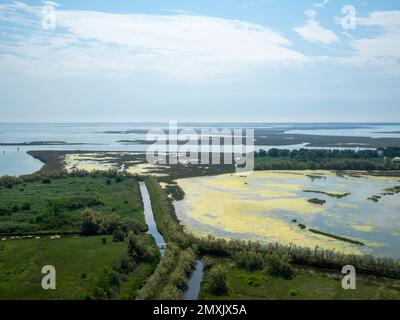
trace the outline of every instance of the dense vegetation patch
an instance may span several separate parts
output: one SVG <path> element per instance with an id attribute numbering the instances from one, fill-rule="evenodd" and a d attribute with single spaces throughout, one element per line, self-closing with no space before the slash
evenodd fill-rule
<path id="1" fill-rule="evenodd" d="M 43 183 L 43 179 L 28 182 L 16 181 L 8 177 L 2 177 L 0 192 L 0 234 L 58 233 L 80 233 L 85 216 L 81 213 L 86 209 L 90 209 L 97 214 L 96 219 L 92 218 L 92 222 L 97 223 L 100 230 L 103 221 L 103 228 L 107 221 L 113 223 L 113 217 L 117 217 L 120 223 L 126 224 L 133 228 L 140 230 L 146 230 L 143 214 L 142 202 L 138 185 L 134 179 L 114 179 L 98 176 L 73 177 L 65 178 L 51 178 L 49 183 Z M 94 232 L 88 231 L 83 233 L 89 235 L 96 234 L 111 234 L 101 230 Z"/>
<path id="2" fill-rule="evenodd" d="M 213 300 L 217 299 L 226 300 L 326 300 L 400 300 L 399 281 L 390 279 L 360 276 L 357 279 L 357 290 L 343 290 L 341 283 L 343 275 L 339 272 L 332 271 L 328 272 L 318 269 L 306 267 L 306 268 L 292 265 L 292 275 L 290 278 L 271 276 L 266 269 L 254 270 L 250 270 L 240 267 L 234 259 L 228 258 L 207 258 L 208 262 L 201 288 L 200 297 L 201 300 Z M 216 278 L 215 273 L 223 273 L 224 281 L 219 281 L 221 288 L 227 287 L 227 290 L 220 291 L 211 290 L 210 285 Z M 220 275 L 217 279 L 222 279 Z"/>
<path id="3" fill-rule="evenodd" d="M 84 299 L 97 300 L 124 299 L 132 299 L 136 296 L 136 292 L 141 288 L 150 276 L 159 260 L 159 253 L 155 244 L 154 239 L 147 235 L 136 235 L 131 231 L 128 235 L 128 240 L 127 249 L 121 259 L 111 266 L 105 266 L 99 269 L 93 278 L 87 294 Z M 125 295 L 121 295 L 121 287 L 125 289 L 128 293 Z M 119 243 L 124 241 L 112 241 Z"/>
<path id="4" fill-rule="evenodd" d="M 194 269 L 196 256 L 194 250 L 190 248 L 182 251 L 178 246 L 171 245 L 168 249 L 165 256 L 162 258 L 160 263 L 153 274 L 141 290 L 137 293 L 136 298 L 140 300 L 152 300 L 156 299 L 167 300 L 179 300 L 183 298 L 183 293 L 185 289 L 191 273 Z"/>
<path id="5" fill-rule="evenodd" d="M 185 234 L 183 227 L 176 216 L 174 207 L 169 198 L 168 198 L 155 177 L 148 177 L 146 180 L 146 185 L 148 189 L 151 200 L 154 216 L 158 229 L 168 243 L 175 243 L 184 248 L 191 246 L 194 242 L 194 238 L 187 234 Z"/>
<path id="6" fill-rule="evenodd" d="M 373 150 L 362 150 L 358 151 L 352 150 L 334 150 L 316 149 L 282 150 L 274 148 L 268 151 L 262 150 L 255 152 L 255 170 L 304 170 L 308 169 L 317 170 L 400 170 L 400 163 L 393 161 L 393 158 L 400 156 L 400 148 L 389 148 Z"/>

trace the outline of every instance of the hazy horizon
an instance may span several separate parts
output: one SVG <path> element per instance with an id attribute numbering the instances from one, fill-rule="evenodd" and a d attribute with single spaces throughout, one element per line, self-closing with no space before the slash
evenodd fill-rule
<path id="1" fill-rule="evenodd" d="M 208 121 L 186 121 L 176 121 L 180 124 L 208 124 L 206 123 L 215 124 L 269 124 L 273 125 L 288 124 L 354 124 L 377 125 L 395 125 L 400 124 L 400 121 L 214 121 L 216 120 Z M 28 121 L 24 122 L 6 121 L 0 121 L 0 125 L 9 124 L 14 124 L 18 125 L 27 124 L 44 124 L 42 125 L 50 124 L 168 124 L 168 122 L 173 120 L 158 121 L 154 120 L 155 121 L 95 121 L 91 122 L 87 121 Z"/>

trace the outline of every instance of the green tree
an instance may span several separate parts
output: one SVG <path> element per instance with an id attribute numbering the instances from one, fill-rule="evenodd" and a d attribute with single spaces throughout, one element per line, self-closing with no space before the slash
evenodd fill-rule
<path id="1" fill-rule="evenodd" d="M 113 236 L 113 241 L 116 242 L 123 242 L 125 238 L 125 236 L 123 232 L 121 230 L 117 229 L 115 231 L 114 229 Z"/>
<path id="2" fill-rule="evenodd" d="M 81 234 L 87 236 L 93 235 L 97 235 L 98 233 L 99 225 L 98 227 L 99 222 L 93 210 L 89 209 L 85 209 L 82 213 L 82 217 L 83 221 L 82 220 Z"/>
<path id="3" fill-rule="evenodd" d="M 228 293 L 228 287 L 227 276 L 225 271 L 222 266 L 216 266 L 209 271 L 208 279 L 206 287 L 208 292 L 209 292 L 216 295 L 223 295 L 227 293 Z"/>
<path id="4" fill-rule="evenodd" d="M 144 238 L 137 235 L 133 232 L 129 232 L 128 237 L 128 253 L 127 251 L 128 256 L 132 258 L 133 260 L 138 262 L 141 261 L 151 261 L 155 258 L 156 254 L 153 249 L 149 244 Z"/>
<path id="5" fill-rule="evenodd" d="M 181 300 L 182 298 L 182 291 L 181 291 L 175 286 L 171 284 L 169 284 L 165 286 L 160 296 L 160 299 L 163 300 Z"/>
<path id="6" fill-rule="evenodd" d="M 240 268 L 243 268 L 251 271 L 254 270 L 259 270 L 263 269 L 265 261 L 264 262 L 265 259 L 263 254 L 252 250 L 248 251 L 239 251 L 234 254 L 234 258 L 237 264 Z"/>
<path id="7" fill-rule="evenodd" d="M 89 295 L 88 296 L 89 299 L 100 300 L 106 300 L 110 299 L 112 295 L 112 291 L 113 287 L 119 287 L 119 281 L 117 273 L 109 267 L 104 267 L 98 271 L 95 277 L 92 282 Z"/>
<path id="8" fill-rule="evenodd" d="M 288 255 L 279 254 L 274 252 L 267 256 L 267 273 L 275 277 L 281 277 L 285 279 L 291 279 L 293 275 L 293 269 L 290 263 L 290 259 Z"/>

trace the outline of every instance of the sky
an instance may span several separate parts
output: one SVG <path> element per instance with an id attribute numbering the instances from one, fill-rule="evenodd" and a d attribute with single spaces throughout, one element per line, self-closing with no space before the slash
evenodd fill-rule
<path id="1" fill-rule="evenodd" d="M 0 122 L 129 122 L 152 121 L 272 122 L 370 122 L 400 121 L 400 2 L 396 0 L 154 0 L 114 0 L 6 1 L 0 0 Z"/>

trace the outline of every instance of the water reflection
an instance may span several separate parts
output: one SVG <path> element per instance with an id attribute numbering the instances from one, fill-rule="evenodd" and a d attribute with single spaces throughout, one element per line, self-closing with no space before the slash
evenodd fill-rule
<path id="1" fill-rule="evenodd" d="M 161 256 L 164 256 L 166 243 L 164 238 L 159 232 L 157 228 L 156 223 L 154 219 L 154 215 L 152 209 L 150 198 L 145 182 L 141 181 L 139 183 L 143 201 L 144 207 L 144 212 L 146 224 L 147 224 L 149 229 L 147 233 L 153 236 L 154 239 L 156 243 L 159 248 Z"/>

